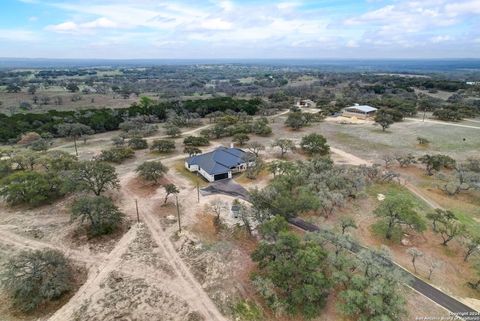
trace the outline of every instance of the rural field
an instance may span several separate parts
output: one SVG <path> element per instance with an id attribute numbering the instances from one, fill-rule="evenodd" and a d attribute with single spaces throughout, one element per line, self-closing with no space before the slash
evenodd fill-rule
<path id="1" fill-rule="evenodd" d="M 10 69 L 1 72 L 0 158 L 0 316 L 2 321 L 173 320 L 297 321 L 416 320 L 446 320 L 462 313 L 475 314 L 480 308 L 480 123 L 478 87 L 467 87 L 462 77 L 452 80 L 441 73 L 411 74 L 326 72 L 313 67 L 284 68 L 267 65 L 216 64 L 143 67 Z"/>

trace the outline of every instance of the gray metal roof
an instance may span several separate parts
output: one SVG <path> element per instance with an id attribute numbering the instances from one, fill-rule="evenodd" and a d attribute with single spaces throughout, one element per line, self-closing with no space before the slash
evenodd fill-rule
<path id="1" fill-rule="evenodd" d="M 345 110 L 351 109 L 355 109 L 366 113 L 378 110 L 377 108 L 366 105 L 357 105 L 353 106 L 345 108 Z"/>
<path id="2" fill-rule="evenodd" d="M 205 171 L 211 175 L 213 175 L 225 173 L 231 170 L 231 168 L 235 167 L 245 162 L 246 157 L 247 153 L 242 150 L 237 148 L 232 148 L 220 147 L 209 153 L 194 156 L 187 158 L 186 162 L 190 165 L 197 165 Z"/>

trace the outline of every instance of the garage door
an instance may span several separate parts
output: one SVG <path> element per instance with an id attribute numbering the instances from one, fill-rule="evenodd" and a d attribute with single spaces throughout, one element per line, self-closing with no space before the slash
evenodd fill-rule
<path id="1" fill-rule="evenodd" d="M 214 175 L 214 179 L 215 181 L 228 178 L 228 173 L 222 173 L 224 174 L 220 174 Z"/>

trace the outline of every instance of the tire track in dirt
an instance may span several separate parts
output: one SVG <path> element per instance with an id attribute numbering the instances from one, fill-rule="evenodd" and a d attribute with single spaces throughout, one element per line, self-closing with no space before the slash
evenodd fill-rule
<path id="1" fill-rule="evenodd" d="M 32 250 L 51 249 L 58 250 L 64 253 L 70 259 L 78 261 L 83 262 L 89 265 L 93 265 L 103 258 L 103 256 L 99 255 L 92 254 L 77 250 L 68 248 L 61 246 L 56 246 L 52 244 L 24 237 L 8 230 L 4 229 L 0 225 L 0 240 L 2 244 L 9 244 L 13 246 L 27 250 Z"/>
<path id="2" fill-rule="evenodd" d="M 331 147 L 331 151 L 346 160 L 349 164 L 356 165 L 365 165 L 370 166 L 374 164 L 370 161 L 364 159 L 352 154 L 345 151 L 337 148 Z M 443 209 L 440 205 L 426 196 L 407 180 L 403 178 L 403 186 L 405 187 L 412 193 L 419 198 L 423 200 L 426 204 L 435 209 L 438 208 Z"/>
<path id="3" fill-rule="evenodd" d="M 108 254 L 100 265 L 89 270 L 87 280 L 70 300 L 52 315 L 49 319 L 49 321 L 62 321 L 71 320 L 73 314 L 76 310 L 84 301 L 93 296 L 94 293 L 101 290 L 101 284 L 103 280 L 105 280 L 109 273 L 117 269 L 122 259 L 122 255 L 128 250 L 128 246 L 136 237 L 138 227 L 135 225 L 121 238 L 112 251 Z"/>
<path id="4" fill-rule="evenodd" d="M 150 231 L 152 238 L 158 246 L 164 257 L 174 269 L 178 276 L 178 280 L 181 284 L 182 290 L 182 297 L 200 313 L 204 315 L 208 321 L 224 321 L 228 320 L 224 317 L 196 279 L 188 267 L 179 255 L 174 246 L 165 232 L 158 218 L 155 214 L 154 208 L 157 203 L 161 203 L 160 198 L 151 197 L 145 198 L 135 194 L 135 192 L 125 187 L 126 191 L 129 195 L 137 198 L 141 203 L 141 216 L 146 226 Z M 122 179 L 125 180 L 130 176 L 128 175 Z M 124 187 L 128 184 L 122 184 Z"/>

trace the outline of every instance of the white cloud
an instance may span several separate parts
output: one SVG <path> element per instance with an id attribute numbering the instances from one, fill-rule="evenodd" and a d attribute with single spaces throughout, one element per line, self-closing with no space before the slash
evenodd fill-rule
<path id="1" fill-rule="evenodd" d="M 343 48 L 355 48 L 346 52 L 355 52 L 375 47 L 375 52 L 390 50 L 430 46 L 450 46 L 456 42 L 473 43 L 478 34 L 473 26 L 461 26 L 467 19 L 480 13 L 480 0 L 391 0 L 366 0 L 370 3 L 364 8 L 375 8 L 358 13 L 354 16 L 348 16 L 342 11 L 335 12 L 334 6 L 315 6 L 304 0 L 292 0 L 260 2 L 234 0 L 181 1 L 151 0 L 74 0 L 62 2 L 49 2 L 51 6 L 65 13 L 63 22 L 47 26 L 46 31 L 71 35 L 60 39 L 107 50 L 109 46 L 113 49 L 117 46 L 136 48 L 141 46 L 159 49 L 182 48 L 175 52 L 209 52 L 214 55 L 224 56 L 228 53 L 256 52 L 282 55 L 287 52 L 308 51 L 313 55 L 323 54 L 325 50 Z M 474 33 L 467 39 L 468 27 Z M 95 34 L 95 39 L 83 36 Z"/>
<path id="2" fill-rule="evenodd" d="M 69 21 L 67 22 L 66 22 L 54 25 L 50 25 L 45 28 L 48 30 L 58 32 L 74 32 L 79 30 L 79 26 L 76 23 Z"/>
<path id="3" fill-rule="evenodd" d="M 38 35 L 34 32 L 28 30 L 20 29 L 0 29 L 0 40 L 6 41 L 19 42 L 34 42 L 40 39 Z"/>
<path id="4" fill-rule="evenodd" d="M 67 21 L 59 24 L 53 25 L 46 26 L 46 30 L 62 33 L 80 33 L 92 31 L 96 29 L 109 28 L 118 28 L 118 24 L 104 17 L 103 17 L 87 22 L 82 23 L 78 23 L 71 21 Z"/>
<path id="5" fill-rule="evenodd" d="M 469 1 L 458 1 L 451 3 L 446 4 L 445 9 L 446 14 L 453 16 L 463 15 L 480 14 L 480 1 L 476 0 L 471 0 Z"/>
<path id="6" fill-rule="evenodd" d="M 114 28 L 118 27 L 117 23 L 114 22 L 104 17 L 98 19 L 82 24 L 81 27 L 89 29 L 92 28 L 92 29 L 99 28 Z"/>
<path id="7" fill-rule="evenodd" d="M 200 25 L 201 28 L 211 30 L 228 30 L 232 28 L 232 23 L 228 21 L 224 20 L 220 18 L 216 18 L 212 19 L 207 19 L 202 21 Z"/>
<path id="8" fill-rule="evenodd" d="M 440 36 L 435 36 L 430 39 L 432 43 L 439 43 L 448 41 L 452 40 L 452 37 L 448 35 L 438 35 Z"/>

